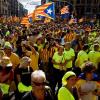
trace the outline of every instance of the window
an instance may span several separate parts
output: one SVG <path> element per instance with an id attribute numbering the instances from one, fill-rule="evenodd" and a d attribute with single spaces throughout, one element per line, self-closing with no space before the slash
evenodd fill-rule
<path id="1" fill-rule="evenodd" d="M 65 6 L 64 2 L 60 2 L 61 7 L 64 7 Z"/>
<path id="2" fill-rule="evenodd" d="M 94 3 L 98 3 L 98 0 L 94 0 Z"/>
<path id="3" fill-rule="evenodd" d="M 92 11 L 94 12 L 92 13 L 96 13 L 97 11 L 97 9 L 95 7 Z"/>
<path id="4" fill-rule="evenodd" d="M 91 7 L 87 7 L 86 10 L 86 12 L 91 12 Z"/>
<path id="5" fill-rule="evenodd" d="M 100 12 L 100 5 L 99 7 L 99 14 Z"/>
<path id="6" fill-rule="evenodd" d="M 85 0 L 81 0 L 81 4 L 84 4 L 85 2 Z"/>
<path id="7" fill-rule="evenodd" d="M 80 4 L 80 0 L 77 0 L 77 4 Z"/>
<path id="8" fill-rule="evenodd" d="M 90 4 L 91 2 L 91 0 L 87 0 L 87 4 Z"/>
<path id="9" fill-rule="evenodd" d="M 7 10 L 5 10 L 5 14 L 7 14 Z"/>

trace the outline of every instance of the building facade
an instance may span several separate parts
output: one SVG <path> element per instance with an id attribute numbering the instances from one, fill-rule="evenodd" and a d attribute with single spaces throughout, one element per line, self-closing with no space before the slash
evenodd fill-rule
<path id="1" fill-rule="evenodd" d="M 100 13 L 100 0 L 76 0 L 76 3 L 75 7 L 77 14 L 81 15 L 90 16 L 90 17 L 94 15 L 99 15 Z"/>
<path id="2" fill-rule="evenodd" d="M 20 16 L 18 17 L 23 16 L 27 13 L 29 12 L 24 8 L 22 4 L 21 4 L 16 0 L 0 0 L 0 16 Z"/>
<path id="3" fill-rule="evenodd" d="M 8 0 L 0 0 L 0 16 L 5 15 L 6 17 L 9 13 L 8 8 L 9 8 L 9 4 Z"/>
<path id="4" fill-rule="evenodd" d="M 27 15 L 28 11 L 28 10 L 25 9 L 22 4 L 18 2 L 18 16 L 21 17 Z"/>

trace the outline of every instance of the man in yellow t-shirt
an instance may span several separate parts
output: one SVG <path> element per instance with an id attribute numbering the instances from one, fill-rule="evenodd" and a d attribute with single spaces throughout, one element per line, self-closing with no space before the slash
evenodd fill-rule
<path id="1" fill-rule="evenodd" d="M 98 69 L 98 65 L 100 62 L 100 57 L 99 44 L 94 44 L 94 50 L 90 51 L 88 54 L 89 60 L 94 63 L 97 69 Z"/>
<path id="2" fill-rule="evenodd" d="M 76 66 L 81 68 L 81 65 L 85 63 L 84 62 L 88 61 L 88 53 L 87 55 L 88 49 L 88 45 L 86 43 L 83 47 L 83 50 L 80 50 L 77 56 L 77 58 L 75 62 L 75 64 Z"/>
<path id="3" fill-rule="evenodd" d="M 75 55 L 74 49 L 71 48 L 71 46 L 70 42 L 68 42 L 65 44 L 64 57 L 65 61 L 66 59 L 66 65 L 65 66 L 67 71 L 72 69 L 72 65 Z"/>

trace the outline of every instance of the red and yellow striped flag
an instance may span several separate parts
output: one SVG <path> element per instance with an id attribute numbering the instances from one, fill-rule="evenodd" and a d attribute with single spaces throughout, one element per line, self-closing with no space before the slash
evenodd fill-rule
<path id="1" fill-rule="evenodd" d="M 28 27 L 30 25 L 28 17 L 23 17 L 21 21 L 21 24 L 27 26 Z"/>
<path id="2" fill-rule="evenodd" d="M 35 9 L 35 16 L 40 16 L 38 15 L 42 16 L 49 17 L 44 11 L 48 6 L 52 4 L 52 2 L 48 3 L 47 3 Z"/>
<path id="3" fill-rule="evenodd" d="M 61 10 L 61 14 L 64 14 L 69 13 L 69 7 L 68 6 L 64 6 Z"/>

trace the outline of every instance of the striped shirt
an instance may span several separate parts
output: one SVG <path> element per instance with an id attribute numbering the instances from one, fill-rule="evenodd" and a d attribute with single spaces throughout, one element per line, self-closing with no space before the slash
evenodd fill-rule
<path id="1" fill-rule="evenodd" d="M 65 35 L 64 38 L 65 43 L 66 42 L 70 42 L 75 39 L 76 34 L 73 32 L 70 33 Z"/>

